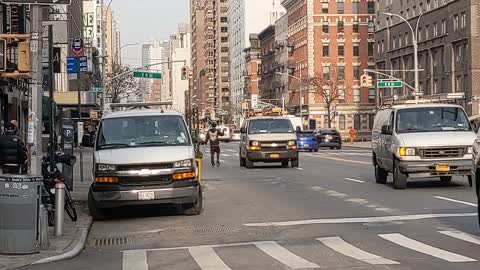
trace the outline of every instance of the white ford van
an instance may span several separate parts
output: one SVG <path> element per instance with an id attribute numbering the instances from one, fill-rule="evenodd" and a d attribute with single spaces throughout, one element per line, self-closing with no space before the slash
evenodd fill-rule
<path id="1" fill-rule="evenodd" d="M 195 151 L 191 136 L 184 119 L 180 113 L 157 110 L 134 110 L 113 112 L 103 117 L 98 129 L 94 155 L 94 161 L 93 182 L 89 191 L 88 203 L 90 212 L 94 219 L 104 219 L 108 213 L 108 208 L 135 205 L 177 204 L 182 206 L 186 215 L 199 215 L 202 210 L 202 190 L 195 158 Z"/>
<path id="2" fill-rule="evenodd" d="M 376 183 L 386 184 L 388 174 L 393 173 L 394 189 L 406 189 L 408 177 L 438 177 L 445 182 L 450 182 L 453 176 L 467 176 L 471 185 L 472 178 L 472 153 L 475 136 L 464 109 L 458 105 L 436 104 L 423 104 L 419 105 L 400 105 L 378 111 L 375 120 L 372 136 L 373 164 L 375 168 Z"/>

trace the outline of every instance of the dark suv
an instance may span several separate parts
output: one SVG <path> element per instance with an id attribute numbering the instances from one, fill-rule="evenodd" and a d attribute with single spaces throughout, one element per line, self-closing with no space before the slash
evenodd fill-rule
<path id="1" fill-rule="evenodd" d="M 337 130 L 329 128 L 326 128 L 322 129 L 318 129 L 316 133 L 316 137 L 319 145 L 319 147 L 330 147 L 330 149 L 341 149 L 342 147 L 342 139 L 340 134 Z"/>

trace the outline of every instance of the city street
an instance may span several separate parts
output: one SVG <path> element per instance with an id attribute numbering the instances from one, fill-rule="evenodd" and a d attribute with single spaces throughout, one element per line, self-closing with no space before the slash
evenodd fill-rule
<path id="1" fill-rule="evenodd" d="M 238 143 L 223 144 L 221 168 L 211 168 L 208 153 L 204 159 L 204 212 L 199 216 L 183 216 L 174 208 L 131 208 L 118 210 L 112 220 L 93 223 L 86 250 L 75 259 L 52 264 L 29 266 L 23 270 L 64 269 L 77 270 L 81 269 L 124 270 L 168 269 L 203 270 L 220 269 L 433 269 L 480 269 L 480 241 L 474 189 L 469 187 L 466 179 L 456 177 L 451 184 L 445 184 L 436 179 L 410 182 L 406 191 L 394 190 L 390 183 L 386 186 L 375 183 L 370 150 L 366 148 L 352 148 L 346 145 L 340 150 L 321 149 L 318 153 L 301 153 L 300 168 L 293 169 L 259 164 L 252 170 L 239 167 Z"/>

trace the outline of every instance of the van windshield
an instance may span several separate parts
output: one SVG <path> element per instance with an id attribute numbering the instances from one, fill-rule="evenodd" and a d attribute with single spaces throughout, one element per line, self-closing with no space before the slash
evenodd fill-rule
<path id="1" fill-rule="evenodd" d="M 190 145 L 191 143 L 185 124 L 181 116 L 138 116 L 136 117 L 114 118 L 103 120 L 100 127 L 97 142 L 97 150 L 105 149 L 156 146 L 167 146 Z"/>
<path id="2" fill-rule="evenodd" d="M 397 114 L 397 133 L 431 132 L 450 131 L 469 131 L 471 128 L 465 113 L 462 109 L 455 107 L 432 107 L 428 108 L 415 108 L 399 110 Z"/>
<path id="3" fill-rule="evenodd" d="M 249 134 L 256 134 L 277 133 L 293 133 L 294 131 L 292 127 L 291 122 L 287 119 L 259 119 L 257 120 L 251 120 L 249 124 Z"/>

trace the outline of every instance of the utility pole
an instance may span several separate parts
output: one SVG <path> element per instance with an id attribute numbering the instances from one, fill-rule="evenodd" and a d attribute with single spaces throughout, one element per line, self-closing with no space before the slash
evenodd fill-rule
<path id="1" fill-rule="evenodd" d="M 106 48 L 105 44 L 106 40 L 106 17 L 105 12 L 106 14 L 107 10 L 104 10 L 104 0 L 101 0 L 100 2 L 101 8 L 100 6 L 101 16 L 101 28 L 102 53 L 101 57 L 102 61 L 102 87 L 103 91 L 102 98 L 102 104 L 104 111 L 106 108 L 107 95 L 106 82 Z"/>
<path id="2" fill-rule="evenodd" d="M 30 146 L 30 173 L 36 175 L 41 175 L 42 151 L 42 121 L 43 85 L 42 58 L 42 50 L 43 46 L 42 41 L 42 8 L 38 5 L 32 5 L 30 22 L 31 28 L 31 49 L 30 54 L 31 66 L 30 68 L 31 72 L 30 93 L 31 95 L 29 107 L 30 111 L 28 119 L 28 144 Z"/>
<path id="3" fill-rule="evenodd" d="M 56 145 L 55 136 L 55 128 L 54 105 L 54 92 L 55 82 L 53 64 L 54 60 L 53 53 L 53 25 L 49 24 L 48 27 L 48 35 L 49 67 L 49 89 L 50 107 L 49 105 L 50 116 L 49 135 L 50 149 L 49 153 L 50 157 L 50 170 L 54 170 L 55 164 L 54 157 Z"/>

